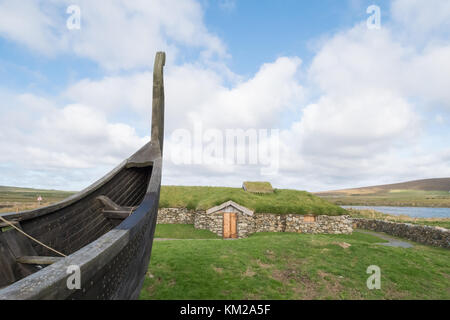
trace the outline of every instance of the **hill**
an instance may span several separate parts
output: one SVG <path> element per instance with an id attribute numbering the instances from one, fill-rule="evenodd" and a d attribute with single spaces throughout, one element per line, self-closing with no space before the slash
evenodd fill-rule
<path id="1" fill-rule="evenodd" d="M 339 195 L 344 194 L 348 195 L 357 194 L 371 194 L 395 190 L 409 190 L 432 191 L 445 191 L 450 192 L 450 178 L 438 178 L 434 179 L 427 179 L 398 183 L 383 185 L 364 187 L 358 188 L 346 189 L 331 191 L 321 192 L 315 193 L 318 195 Z"/>
<path id="2" fill-rule="evenodd" d="M 382 206 L 441 207 L 450 207 L 450 178 L 440 178 L 438 179 L 429 179 L 375 186 L 347 189 L 314 193 L 316 195 L 333 203 L 339 205 L 355 205 Z"/>
<path id="3" fill-rule="evenodd" d="M 36 198 L 40 195 L 43 199 L 42 204 L 43 206 L 48 205 L 52 203 L 58 202 L 74 194 L 74 192 L 63 191 L 42 189 L 22 188 L 18 187 L 0 186 L 0 212 L 14 211 L 18 210 L 20 211 L 32 209 L 38 206 Z"/>

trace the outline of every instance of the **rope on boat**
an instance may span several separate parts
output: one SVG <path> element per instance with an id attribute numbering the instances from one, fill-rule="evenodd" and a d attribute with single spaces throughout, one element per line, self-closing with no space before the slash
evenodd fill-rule
<path id="1" fill-rule="evenodd" d="M 19 232 L 33 241 L 50 250 L 59 255 L 63 257 L 67 257 L 64 254 L 46 245 L 33 237 L 29 235 L 9 221 L 0 216 L 0 220 L 2 221 Z"/>

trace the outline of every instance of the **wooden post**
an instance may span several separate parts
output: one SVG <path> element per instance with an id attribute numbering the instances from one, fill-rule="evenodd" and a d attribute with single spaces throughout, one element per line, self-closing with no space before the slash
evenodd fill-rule
<path id="1" fill-rule="evenodd" d="M 153 89 L 152 112 L 152 124 L 151 141 L 154 143 L 159 142 L 159 148 L 162 154 L 163 150 L 164 130 L 164 87 L 163 70 L 165 63 L 166 56 L 164 52 L 157 52 L 155 60 L 153 74 Z"/>

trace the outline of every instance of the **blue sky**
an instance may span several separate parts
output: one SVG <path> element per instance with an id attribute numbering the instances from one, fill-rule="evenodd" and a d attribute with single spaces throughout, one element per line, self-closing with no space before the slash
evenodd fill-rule
<path id="1" fill-rule="evenodd" d="M 281 56 L 300 56 L 306 63 L 311 61 L 314 55 L 314 42 L 319 38 L 328 36 L 345 28 L 351 28 L 354 24 L 367 19 L 366 8 L 372 4 L 376 4 L 383 8 L 387 7 L 388 1 L 368 1 L 350 0 L 338 1 L 334 0 L 310 1 L 287 0 L 282 2 L 267 0 L 260 1 L 254 0 L 247 1 L 229 1 L 234 4 L 229 10 L 220 5 L 221 1 L 208 2 L 205 13 L 205 22 L 207 26 L 224 40 L 233 56 L 230 62 L 231 68 L 243 74 L 250 75 L 257 71 L 260 65 Z M 383 18 L 388 18 L 387 10 L 384 10 Z"/>
<path id="2" fill-rule="evenodd" d="M 444 0 L 418 1 L 402 0 L 294 1 L 216 0 L 124 1 L 94 2 L 85 0 L 41 1 L 24 0 L 19 3 L 0 0 L 0 149 L 9 151 L 0 154 L 0 185 L 9 185 L 78 190 L 98 179 L 148 140 L 153 56 L 157 50 L 166 50 L 166 142 L 163 184 L 240 186 L 243 180 L 269 180 L 278 188 L 294 188 L 314 191 L 436 177 L 450 176 L 449 120 L 450 106 L 450 3 Z M 220 162 L 196 164 L 176 163 L 174 153 L 193 154 L 201 152 L 193 146 L 178 145 L 175 138 L 180 129 L 191 134 L 199 121 L 205 129 L 224 134 L 227 129 L 258 130 L 279 130 L 278 169 L 276 174 L 267 177 L 261 174 L 262 163 L 224 166 Z M 67 8 L 75 4 L 81 9 L 81 28 L 77 30 L 66 29 Z M 371 4 L 381 9 L 381 29 L 368 29 L 366 22 L 369 16 L 366 11 Z"/>

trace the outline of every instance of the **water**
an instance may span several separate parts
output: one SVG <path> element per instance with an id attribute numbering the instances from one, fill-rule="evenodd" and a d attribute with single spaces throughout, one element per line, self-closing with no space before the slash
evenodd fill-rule
<path id="1" fill-rule="evenodd" d="M 450 218 L 450 208 L 440 208 L 418 207 L 402 207 L 380 206 L 342 206 L 343 208 L 348 209 L 370 210 L 374 210 L 380 212 L 393 215 L 407 215 L 411 217 L 418 218 Z"/>

